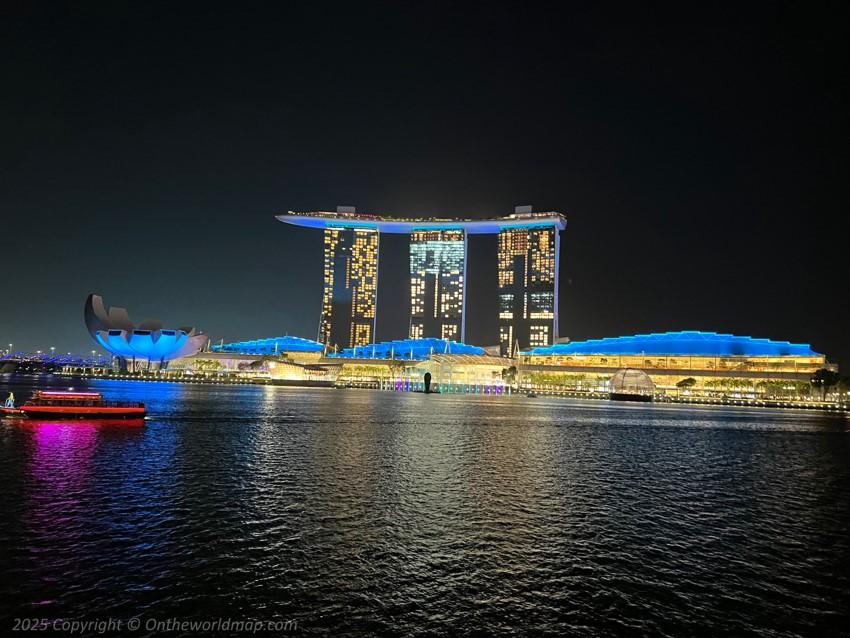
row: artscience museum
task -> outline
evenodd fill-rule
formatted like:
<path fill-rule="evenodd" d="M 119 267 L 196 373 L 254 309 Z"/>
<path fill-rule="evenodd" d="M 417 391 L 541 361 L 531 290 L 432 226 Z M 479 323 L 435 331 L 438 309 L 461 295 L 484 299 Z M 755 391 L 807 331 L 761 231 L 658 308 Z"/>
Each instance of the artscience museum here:
<path fill-rule="evenodd" d="M 91 293 L 86 300 L 84 312 L 86 326 L 93 340 L 100 346 L 120 359 L 122 368 L 135 370 L 144 369 L 161 369 L 166 367 L 168 361 L 197 353 L 209 339 L 205 334 L 197 333 L 193 327 L 182 327 L 174 329 L 165 329 L 161 321 L 156 319 L 145 319 L 138 327 L 134 325 L 125 308 L 115 307 L 106 308 L 101 297 Z"/>

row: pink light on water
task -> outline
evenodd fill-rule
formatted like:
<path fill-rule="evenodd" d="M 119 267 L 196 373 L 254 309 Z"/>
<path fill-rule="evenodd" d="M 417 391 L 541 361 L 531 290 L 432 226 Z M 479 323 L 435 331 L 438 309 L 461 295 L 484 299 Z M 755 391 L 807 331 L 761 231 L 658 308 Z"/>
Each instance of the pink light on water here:
<path fill-rule="evenodd" d="M 35 449 L 33 456 L 33 474 L 35 478 L 51 481 L 61 477 L 62 480 L 71 480 L 87 475 L 90 462 L 96 443 L 96 424 L 89 422 L 73 422 L 38 422 L 33 424 Z"/>
<path fill-rule="evenodd" d="M 56 536 L 69 526 L 80 520 L 81 514 L 85 509 L 85 495 L 90 486 L 93 458 L 97 445 L 97 428 L 93 423 L 67 422 L 38 422 L 22 426 L 32 432 L 32 457 L 30 463 L 30 478 L 26 501 L 26 510 L 23 514 L 22 519 L 31 554 L 38 556 L 38 569 L 47 574 L 61 573 L 68 568 L 68 555 L 55 550 Z"/>

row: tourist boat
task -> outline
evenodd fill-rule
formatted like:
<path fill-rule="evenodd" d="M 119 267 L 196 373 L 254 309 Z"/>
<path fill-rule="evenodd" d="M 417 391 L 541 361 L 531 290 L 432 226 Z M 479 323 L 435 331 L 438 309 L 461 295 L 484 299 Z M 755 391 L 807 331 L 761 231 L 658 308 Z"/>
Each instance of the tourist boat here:
<path fill-rule="evenodd" d="M 104 400 L 102 394 L 97 392 L 51 391 L 36 390 L 27 402 L 20 406 L 14 406 L 14 396 L 10 395 L 1 411 L 4 416 L 23 417 L 33 419 L 74 419 L 87 420 L 98 419 L 121 420 L 143 420 L 146 414 L 145 404 L 141 402 L 110 401 Z"/>

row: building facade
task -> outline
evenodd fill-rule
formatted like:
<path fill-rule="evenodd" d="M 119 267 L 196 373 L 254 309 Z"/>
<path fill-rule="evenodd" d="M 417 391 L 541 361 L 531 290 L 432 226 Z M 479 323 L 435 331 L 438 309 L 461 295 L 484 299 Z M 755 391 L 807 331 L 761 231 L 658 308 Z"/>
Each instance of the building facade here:
<path fill-rule="evenodd" d="M 365 345 L 374 341 L 375 332 L 379 244 L 379 234 L 374 229 L 327 226 L 324 231 L 324 286 L 322 312 L 319 334 L 319 342 L 344 349 L 355 345 Z"/>
<path fill-rule="evenodd" d="M 558 337 L 558 271 L 560 239 L 557 227 L 553 224 L 545 225 L 531 224 L 525 227 L 509 227 L 500 230 L 498 242 L 499 312 L 500 348 L 503 356 L 510 354 L 516 343 L 522 348 L 552 345 Z"/>
<path fill-rule="evenodd" d="M 465 330 L 465 300 L 467 240 L 464 228 L 443 229 L 414 229 L 410 237 L 411 314 L 409 338 L 414 339 L 432 337 L 446 340 L 463 341 Z"/>
<path fill-rule="evenodd" d="M 118 307 L 106 307 L 101 296 L 94 294 L 89 294 L 84 307 L 84 315 L 86 326 L 94 342 L 118 358 L 122 369 L 133 371 L 165 369 L 169 361 L 198 352 L 208 340 L 208 336 L 197 331 L 192 327 L 165 329 L 161 321 L 154 319 L 148 319 L 141 322 L 138 327 L 133 323 L 126 309 Z"/>
<path fill-rule="evenodd" d="M 809 345 L 745 336 L 699 331 L 680 331 L 599 339 L 533 348 L 520 354 L 518 364 L 521 381 L 536 387 L 602 389 L 616 371 L 625 369 L 638 370 L 648 374 L 661 392 L 678 392 L 677 384 L 688 378 L 690 392 L 709 395 L 755 393 L 790 396 L 811 389 L 810 379 L 817 370 L 824 368 L 835 369 L 823 354 L 813 351 Z"/>

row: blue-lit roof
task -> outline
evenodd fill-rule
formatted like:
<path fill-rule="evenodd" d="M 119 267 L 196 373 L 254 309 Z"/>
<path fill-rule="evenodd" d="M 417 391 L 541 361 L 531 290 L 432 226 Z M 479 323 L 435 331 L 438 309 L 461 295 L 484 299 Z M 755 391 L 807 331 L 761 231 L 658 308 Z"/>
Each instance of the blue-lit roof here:
<path fill-rule="evenodd" d="M 390 341 L 344 349 L 340 352 L 331 356 L 345 357 L 349 358 L 423 360 L 427 359 L 430 354 L 463 354 L 482 355 L 486 353 L 482 348 L 453 341 L 434 338 L 421 338 Z"/>
<path fill-rule="evenodd" d="M 795 344 L 785 341 L 775 341 L 768 339 L 711 332 L 689 331 L 681 331 L 597 339 L 535 348 L 524 353 L 537 355 L 608 354 L 635 355 L 639 354 L 656 355 L 752 356 L 822 356 L 812 350 L 808 344 Z"/>
<path fill-rule="evenodd" d="M 281 352 L 322 352 L 324 347 L 321 343 L 307 339 L 291 336 L 283 336 L 263 339 L 244 341 L 211 346 L 213 351 L 228 353 L 249 354 L 273 354 Z"/>

